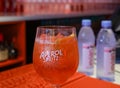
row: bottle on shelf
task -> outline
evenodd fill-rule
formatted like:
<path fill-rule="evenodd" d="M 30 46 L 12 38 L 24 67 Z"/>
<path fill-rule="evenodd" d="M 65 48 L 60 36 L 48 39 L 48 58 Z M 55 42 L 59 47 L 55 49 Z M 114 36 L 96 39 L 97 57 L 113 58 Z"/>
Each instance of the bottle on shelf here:
<path fill-rule="evenodd" d="M 115 60 L 115 56 L 116 40 L 114 34 L 111 28 L 112 24 L 112 22 L 108 20 L 105 20 L 101 22 L 101 25 L 102 27 L 98 35 L 97 39 L 97 43 L 96 47 L 97 51 L 97 78 L 100 79 L 110 81 L 114 81 L 114 70 Z"/>
<path fill-rule="evenodd" d="M 56 7 L 57 3 L 56 0 L 49 0 L 51 5 L 50 6 L 50 13 L 52 13 L 52 14 L 56 12 Z"/>
<path fill-rule="evenodd" d="M 39 0 L 34 0 L 34 8 L 33 13 L 34 15 L 34 11 L 36 15 L 38 15 L 40 10 L 39 6 L 40 4 L 39 5 Z"/>
<path fill-rule="evenodd" d="M 37 14 L 42 14 L 43 12 L 43 0 L 37 0 L 36 7 Z"/>
<path fill-rule="evenodd" d="M 4 0 L 0 0 L 0 12 L 1 14 L 4 10 L 4 5 L 3 7 L 4 3 Z"/>
<path fill-rule="evenodd" d="M 10 44 L 8 49 L 9 53 L 9 59 L 16 59 L 18 55 L 18 49 L 15 47 L 16 39 L 17 38 L 13 37 L 12 42 Z"/>
<path fill-rule="evenodd" d="M 72 2 L 73 7 L 73 11 L 76 12 L 80 11 L 79 8 L 80 10 L 79 3 L 80 5 L 80 0 L 74 0 L 73 4 Z"/>
<path fill-rule="evenodd" d="M 73 1 L 71 0 L 63 0 L 64 4 L 63 3 L 64 7 L 62 10 L 64 13 L 70 13 L 72 9 L 72 7 Z M 62 5 L 62 7 L 63 7 L 63 6 Z"/>
<path fill-rule="evenodd" d="M 26 0 L 24 1 L 23 2 L 23 13 L 26 15 L 31 15 L 30 11 L 31 13 L 31 0 Z"/>
<path fill-rule="evenodd" d="M 17 1 L 15 0 L 11 0 L 11 13 L 15 14 L 17 11 Z"/>
<path fill-rule="evenodd" d="M 4 41 L 3 35 L 4 34 L 0 33 L 0 63 L 2 61 L 6 61 L 8 58 L 8 48 L 5 46 Z"/>
<path fill-rule="evenodd" d="M 36 0 L 31 0 L 30 3 L 30 14 L 32 15 L 36 15 L 37 11 L 36 10 Z"/>
<path fill-rule="evenodd" d="M 16 13 L 17 7 L 16 0 L 4 0 L 4 13 L 7 14 L 11 14 Z"/>
<path fill-rule="evenodd" d="M 61 0 L 54 0 L 54 9 L 53 7 L 54 13 L 58 13 L 59 11 L 59 7 L 60 9 L 59 5 L 59 1 Z"/>
<path fill-rule="evenodd" d="M 16 9 L 17 7 L 17 13 L 16 11 L 17 15 L 21 15 L 23 12 L 23 0 L 17 0 L 16 3 L 17 5 Z"/>
<path fill-rule="evenodd" d="M 83 19 L 82 22 L 82 26 L 79 33 L 78 38 L 79 53 L 80 57 L 79 61 L 81 62 L 79 62 L 78 71 L 86 74 L 87 75 L 92 75 L 93 73 L 93 66 L 94 62 L 93 64 L 94 56 L 94 51 L 95 37 L 93 31 L 91 27 L 91 20 L 87 19 Z"/>
<path fill-rule="evenodd" d="M 49 4 L 50 1 L 48 0 L 44 0 L 44 7 L 45 13 L 47 13 L 48 14 L 50 10 L 49 6 L 50 2 Z"/>
<path fill-rule="evenodd" d="M 62 4 L 62 0 L 56 0 L 57 5 L 55 11 L 57 13 L 61 13 L 62 11 L 61 6 L 62 8 L 63 2 Z M 65 1 L 67 0 L 63 0 Z"/>
<path fill-rule="evenodd" d="M 11 7 L 11 0 L 4 0 L 4 14 L 6 14 L 10 13 Z"/>

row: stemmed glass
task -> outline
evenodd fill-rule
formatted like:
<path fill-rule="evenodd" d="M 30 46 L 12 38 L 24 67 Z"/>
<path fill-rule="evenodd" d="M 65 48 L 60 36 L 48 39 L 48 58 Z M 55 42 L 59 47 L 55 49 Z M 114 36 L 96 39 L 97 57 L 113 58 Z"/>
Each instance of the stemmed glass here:
<path fill-rule="evenodd" d="M 34 45 L 33 58 L 33 62 L 35 69 L 40 76 L 46 81 L 49 82 L 55 86 L 52 87 L 58 88 L 62 84 L 75 73 L 78 66 L 78 48 L 76 34 L 76 29 L 74 27 L 70 26 L 39 26 L 41 27 L 37 27 L 36 37 L 35 40 Z"/>

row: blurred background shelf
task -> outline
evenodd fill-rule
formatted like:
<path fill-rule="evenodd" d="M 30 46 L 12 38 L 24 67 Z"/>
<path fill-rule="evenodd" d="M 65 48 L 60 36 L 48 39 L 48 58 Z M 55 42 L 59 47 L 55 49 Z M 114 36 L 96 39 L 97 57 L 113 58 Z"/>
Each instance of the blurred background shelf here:
<path fill-rule="evenodd" d="M 7 42 L 7 47 L 6 47 L 9 51 L 10 46 L 9 48 L 9 43 L 13 43 L 12 42 L 13 37 L 15 39 L 14 44 L 14 45 L 18 52 L 17 56 L 14 58 L 9 58 L 8 56 L 7 60 L 3 61 L 0 61 L 0 70 L 2 70 L 4 68 L 9 68 L 13 65 L 16 64 L 17 67 L 17 63 L 19 65 L 24 65 L 26 62 L 26 30 L 25 30 L 26 28 L 25 21 L 15 21 L 13 22 L 0 22 L 0 33 L 4 35 L 4 39 L 3 44 L 6 44 Z M 2 54 L 2 50 L 0 53 Z M 1 57 L 2 59 L 2 56 Z"/>
<path fill-rule="evenodd" d="M 2 14 L 0 16 L 0 22 L 7 22 L 20 21 L 24 21 L 39 20 L 52 19 L 56 19 L 57 18 L 58 19 L 63 18 L 67 18 L 74 17 L 72 18 L 76 17 L 89 16 L 107 15 L 109 15 L 113 14 L 114 11 L 112 10 L 103 10 L 101 11 L 89 11 L 77 12 L 63 13 L 50 13 L 52 14 L 48 13 L 49 14 L 45 13 L 36 15 L 32 15 L 28 14 L 30 15 L 22 14 L 21 15 L 9 14 L 6 15 Z"/>

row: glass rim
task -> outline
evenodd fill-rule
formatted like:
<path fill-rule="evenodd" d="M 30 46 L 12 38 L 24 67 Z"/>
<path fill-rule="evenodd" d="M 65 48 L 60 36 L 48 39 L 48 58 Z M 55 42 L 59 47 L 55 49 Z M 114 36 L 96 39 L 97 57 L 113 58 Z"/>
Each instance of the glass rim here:
<path fill-rule="evenodd" d="M 47 29 L 55 29 L 59 28 L 60 29 L 65 29 L 63 28 L 68 29 L 70 29 L 68 28 L 73 29 L 73 28 L 76 29 L 74 26 L 70 26 L 60 25 L 48 25 L 46 26 L 39 26 L 36 28 Z"/>

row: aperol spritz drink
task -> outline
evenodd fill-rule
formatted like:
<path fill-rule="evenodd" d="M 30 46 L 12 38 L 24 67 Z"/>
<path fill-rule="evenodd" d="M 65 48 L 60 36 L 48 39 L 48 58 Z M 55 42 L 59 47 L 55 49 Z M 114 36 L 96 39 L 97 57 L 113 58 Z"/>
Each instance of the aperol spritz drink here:
<path fill-rule="evenodd" d="M 66 26 L 52 26 L 46 27 L 42 26 L 44 27 L 38 27 L 37 30 L 34 46 L 33 59 L 33 63 L 36 70 L 38 74 L 42 77 L 47 81 L 53 84 L 60 84 L 64 82 L 69 78 L 75 73 L 78 66 L 78 48 L 76 36 L 76 31 L 74 27 Z"/>

